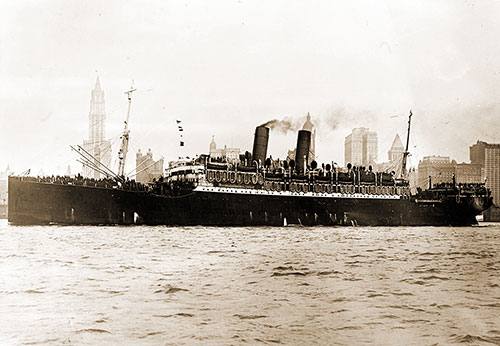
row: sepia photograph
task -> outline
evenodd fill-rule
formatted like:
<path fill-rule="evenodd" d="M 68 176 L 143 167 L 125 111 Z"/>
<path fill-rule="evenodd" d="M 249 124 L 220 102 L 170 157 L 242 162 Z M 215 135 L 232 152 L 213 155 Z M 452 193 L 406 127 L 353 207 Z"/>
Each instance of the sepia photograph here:
<path fill-rule="evenodd" d="M 0 3 L 0 318 L 0 345 L 500 345 L 500 0 L 317 0 L 122 0 L 19 0 Z"/>

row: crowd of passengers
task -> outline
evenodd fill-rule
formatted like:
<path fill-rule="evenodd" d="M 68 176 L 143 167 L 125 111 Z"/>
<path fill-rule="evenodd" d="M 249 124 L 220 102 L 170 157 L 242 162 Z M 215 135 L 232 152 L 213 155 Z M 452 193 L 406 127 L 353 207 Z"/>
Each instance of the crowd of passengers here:
<path fill-rule="evenodd" d="M 475 192 L 482 191 L 486 191 L 485 184 L 483 183 L 461 183 L 455 184 L 452 182 L 443 182 L 434 185 L 434 188 L 458 188 L 463 191 L 477 191 Z"/>
<path fill-rule="evenodd" d="M 150 190 L 149 186 L 136 181 L 133 179 L 126 178 L 123 182 L 110 178 L 103 178 L 101 179 L 87 178 L 79 174 L 74 177 L 54 175 L 50 176 L 39 177 L 19 177 L 20 180 L 25 181 L 30 181 L 37 182 L 58 184 L 65 185 L 74 185 L 95 187 L 112 188 L 118 188 L 127 190 L 142 191 L 148 191 Z"/>

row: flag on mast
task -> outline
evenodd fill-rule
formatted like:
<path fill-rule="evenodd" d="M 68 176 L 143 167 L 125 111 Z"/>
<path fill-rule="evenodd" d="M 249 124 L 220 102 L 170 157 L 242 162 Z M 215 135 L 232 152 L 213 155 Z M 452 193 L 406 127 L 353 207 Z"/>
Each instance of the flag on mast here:
<path fill-rule="evenodd" d="M 183 147 L 185 143 L 184 141 L 182 131 L 183 133 L 183 127 L 180 125 L 179 125 L 181 122 L 181 120 L 176 120 L 177 126 L 178 124 L 178 129 L 180 137 L 180 147 Z"/>

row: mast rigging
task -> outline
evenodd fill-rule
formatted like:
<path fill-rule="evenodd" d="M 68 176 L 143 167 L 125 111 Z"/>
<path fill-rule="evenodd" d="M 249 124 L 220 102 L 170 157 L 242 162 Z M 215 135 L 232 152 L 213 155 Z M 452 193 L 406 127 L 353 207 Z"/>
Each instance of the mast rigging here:
<path fill-rule="evenodd" d="M 409 144 L 410 130 L 411 122 L 412 112 L 410 109 L 409 116 L 408 125 L 407 138 L 405 152 L 403 153 L 402 168 L 401 172 L 402 178 L 405 178 L 407 174 L 406 170 L 407 158 L 409 154 Z"/>
<path fill-rule="evenodd" d="M 132 96 L 132 92 L 137 91 L 132 86 L 131 89 L 125 92 L 128 98 L 128 108 L 126 120 L 124 123 L 124 129 L 121 137 L 122 141 L 119 151 L 118 156 L 119 163 L 118 168 L 118 176 L 124 177 L 124 173 L 126 158 L 128 150 L 129 137 L 130 131 L 128 127 L 128 121 L 129 123 L 131 104 Z"/>

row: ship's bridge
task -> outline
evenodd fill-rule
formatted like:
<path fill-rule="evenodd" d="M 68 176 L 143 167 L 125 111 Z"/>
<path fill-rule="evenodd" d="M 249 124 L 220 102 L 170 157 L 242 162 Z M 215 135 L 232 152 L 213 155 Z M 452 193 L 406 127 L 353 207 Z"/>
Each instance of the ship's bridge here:
<path fill-rule="evenodd" d="M 170 168 L 167 169 L 165 177 L 167 181 L 178 181 L 187 182 L 192 181 L 190 182 L 198 181 L 204 174 L 204 166 L 202 165 L 186 164 L 181 165 Z"/>

